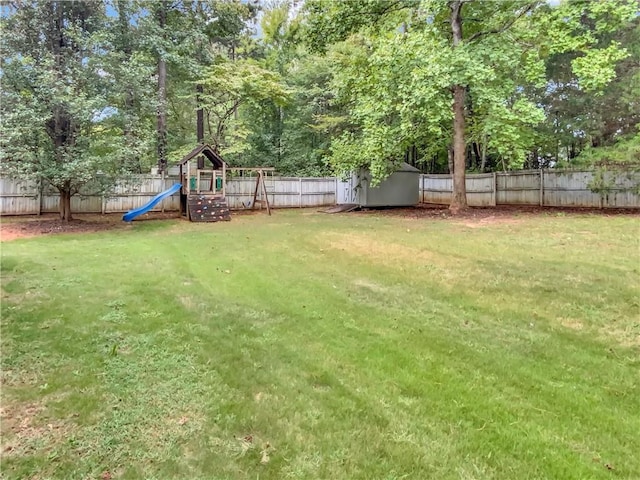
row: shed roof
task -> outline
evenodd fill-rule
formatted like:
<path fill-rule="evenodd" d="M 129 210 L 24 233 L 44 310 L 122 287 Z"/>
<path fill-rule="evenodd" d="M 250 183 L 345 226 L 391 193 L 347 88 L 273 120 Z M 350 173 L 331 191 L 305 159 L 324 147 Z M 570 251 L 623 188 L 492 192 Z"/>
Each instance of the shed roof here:
<path fill-rule="evenodd" d="M 404 161 L 396 171 L 397 172 L 412 172 L 421 173 L 421 171 L 420 170 L 405 162 Z"/>
<path fill-rule="evenodd" d="M 225 163 L 221 156 L 208 144 L 203 144 L 193 149 L 193 150 L 180 160 L 177 165 L 184 165 L 195 157 L 199 155 L 203 155 L 213 164 L 215 168 L 222 168 Z"/>
<path fill-rule="evenodd" d="M 401 172 L 422 173 L 419 169 L 411 165 L 406 162 L 402 162 L 399 166 L 399 167 L 393 170 L 390 174 Z M 367 167 L 361 167 L 360 172 L 370 172 L 370 169 Z"/>

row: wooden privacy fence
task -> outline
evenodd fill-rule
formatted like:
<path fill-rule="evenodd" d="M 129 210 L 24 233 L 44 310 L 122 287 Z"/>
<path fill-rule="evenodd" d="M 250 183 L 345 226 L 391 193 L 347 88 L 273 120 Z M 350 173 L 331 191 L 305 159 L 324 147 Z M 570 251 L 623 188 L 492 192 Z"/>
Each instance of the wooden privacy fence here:
<path fill-rule="evenodd" d="M 272 208 L 285 207 L 313 207 L 331 205 L 336 205 L 336 179 L 332 177 L 321 178 L 281 177 L 266 177 L 265 184 L 270 204 Z M 228 204 L 231 209 L 240 209 L 250 207 L 256 186 L 256 177 L 242 177 L 229 180 L 226 186 L 226 196 Z"/>
<path fill-rule="evenodd" d="M 151 200 L 154 196 L 170 187 L 176 181 L 157 175 L 142 175 L 121 181 L 107 194 L 97 194 L 93 192 L 81 192 L 71 198 L 71 208 L 73 213 L 109 213 L 124 212 L 141 206 Z M 59 192 L 49 185 L 39 186 L 36 182 L 18 180 L 7 178 L 0 178 L 0 214 L 7 215 L 54 213 L 59 211 Z M 156 210 L 178 210 L 180 206 L 179 196 L 173 196 L 163 201 Z"/>
<path fill-rule="evenodd" d="M 640 172 L 609 171 L 600 175 L 592 171 L 529 170 L 502 173 L 480 174 L 466 174 L 467 199 L 470 206 L 527 205 L 573 207 L 618 208 L 640 208 L 639 188 L 640 184 Z M 449 204 L 452 190 L 452 175 L 421 175 L 421 199 L 422 203 Z"/>
<path fill-rule="evenodd" d="M 518 205 L 613 208 L 640 208 L 640 197 L 638 193 L 640 182 L 640 172 L 606 172 L 602 177 L 591 171 L 571 171 L 534 170 L 487 174 L 468 174 L 466 181 L 468 203 L 473 206 Z M 178 178 L 155 175 L 139 175 L 120 182 L 107 194 L 80 193 L 72 198 L 72 211 L 79 213 L 122 213 L 141 206 L 178 181 Z M 320 178 L 277 177 L 267 180 L 266 185 L 270 203 L 274 207 L 316 207 L 334 205 L 337 199 L 338 180 L 332 177 Z M 35 182 L 0 177 L 0 215 L 13 215 L 51 213 L 58 211 L 59 194 L 49 186 L 42 188 Z M 451 198 L 452 182 L 451 175 L 435 175 L 426 174 L 420 176 L 420 198 L 423 203 L 448 204 Z M 229 180 L 226 187 L 227 202 L 232 209 L 251 208 L 256 178 L 241 177 Z M 178 211 L 180 206 L 179 194 L 162 201 L 153 211 Z"/>
<path fill-rule="evenodd" d="M 72 211 L 76 213 L 122 213 L 139 207 L 150 201 L 155 196 L 180 180 L 173 177 L 163 177 L 159 175 L 140 175 L 121 181 L 106 194 L 97 194 L 89 192 L 82 192 L 72 197 Z M 270 203 L 272 207 L 310 207 L 334 205 L 336 201 L 336 179 L 332 177 L 326 178 L 300 178 L 276 177 L 266 183 Z M 35 182 L 0 177 L 0 215 L 16 215 L 50 213 L 58 212 L 59 204 L 59 195 L 56 190 L 49 186 L 41 187 Z M 228 203 L 231 209 L 250 208 L 255 188 L 255 177 L 229 179 L 226 186 Z M 153 211 L 178 211 L 180 207 L 180 195 L 176 194 L 160 203 Z"/>

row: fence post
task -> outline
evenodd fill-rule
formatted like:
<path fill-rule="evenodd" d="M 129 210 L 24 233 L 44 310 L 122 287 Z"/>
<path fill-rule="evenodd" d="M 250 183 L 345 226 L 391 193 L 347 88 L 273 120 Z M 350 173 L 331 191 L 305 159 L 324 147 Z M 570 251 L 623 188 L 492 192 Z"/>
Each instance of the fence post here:
<path fill-rule="evenodd" d="M 492 203 L 494 207 L 497 205 L 497 174 L 494 170 L 493 175 L 493 184 L 492 199 Z"/>
<path fill-rule="evenodd" d="M 106 198 L 106 194 L 103 190 L 101 197 L 101 213 L 103 216 L 106 212 L 106 204 L 107 200 Z"/>
<path fill-rule="evenodd" d="M 162 185 L 160 190 L 161 192 L 167 189 L 168 179 L 165 175 L 165 171 L 163 168 L 161 180 L 162 179 L 161 185 Z M 164 215 L 165 211 L 165 202 L 161 202 L 162 208 L 161 207 L 161 211 Z M 214 187 L 213 187 L 215 190 L 215 184 L 216 180 L 215 178 L 215 174 L 211 174 L 213 175 L 213 183 Z M 224 163 L 223 166 L 224 168 Z"/>
<path fill-rule="evenodd" d="M 38 182 L 38 183 L 36 195 L 38 209 L 37 214 L 39 217 L 42 213 L 43 191 L 43 183 L 42 181 Z"/>
<path fill-rule="evenodd" d="M 300 177 L 299 180 L 299 208 L 302 208 L 302 177 Z"/>
<path fill-rule="evenodd" d="M 541 167 L 539 170 L 540 185 L 539 198 L 539 204 L 541 207 L 544 206 L 544 175 L 543 170 Z"/>
<path fill-rule="evenodd" d="M 426 187 L 427 183 L 427 179 L 426 174 L 423 174 L 421 178 L 422 198 L 422 202 L 424 203 L 428 203 L 427 200 L 427 191 Z"/>

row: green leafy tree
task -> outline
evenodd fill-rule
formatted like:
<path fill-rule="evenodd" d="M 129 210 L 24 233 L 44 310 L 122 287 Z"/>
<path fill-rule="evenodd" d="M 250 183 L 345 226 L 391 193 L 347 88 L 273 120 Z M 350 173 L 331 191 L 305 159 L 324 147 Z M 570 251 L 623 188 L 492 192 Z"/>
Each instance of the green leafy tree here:
<path fill-rule="evenodd" d="M 227 132 L 235 112 L 242 106 L 248 104 L 258 104 L 266 99 L 282 105 L 287 99 L 288 93 L 280 81 L 280 77 L 276 73 L 262 68 L 252 60 L 241 60 L 231 61 L 220 58 L 219 62 L 205 69 L 202 78 L 197 82 L 204 87 L 199 99 L 205 112 L 207 140 L 218 150 L 223 152 L 234 147 L 227 137 Z"/>
<path fill-rule="evenodd" d="M 160 170 L 165 170 L 169 158 L 174 158 L 198 141 L 196 133 L 196 120 L 203 106 L 199 104 L 202 85 L 197 81 L 204 76 L 204 70 L 214 64 L 217 58 L 233 59 L 238 56 L 239 47 L 249 34 L 249 24 L 258 11 L 253 4 L 236 0 L 180 0 L 175 2 L 148 0 L 138 0 L 140 10 L 153 13 L 140 16 L 139 21 L 143 49 L 156 61 L 157 77 L 156 126 L 157 163 Z"/>
<path fill-rule="evenodd" d="M 293 2 L 284 1 L 266 5 L 262 15 L 261 26 L 262 35 L 254 55 L 264 68 L 278 73 L 289 94 L 286 103 L 269 100 L 251 104 L 240 109 L 239 121 L 246 136 L 241 156 L 236 154 L 237 161 L 245 165 L 274 165 L 281 174 L 319 176 L 328 174 L 330 170 L 326 161 L 331 133 L 324 127 L 333 112 L 330 105 L 332 94 L 330 89 L 331 67 L 327 58 L 321 55 L 311 53 L 300 43 L 301 17 Z"/>
<path fill-rule="evenodd" d="M 384 2 L 371 0 L 364 2 L 344 2 L 339 5 L 313 0 L 307 6 L 310 44 L 316 48 L 326 48 L 337 58 L 334 85 L 339 99 L 349 110 L 353 126 L 332 143 L 332 158 L 337 168 L 343 170 L 365 165 L 370 167 L 375 178 L 379 180 L 389 174 L 411 146 L 428 144 L 441 149 L 449 144 L 454 182 L 451 210 L 466 209 L 465 172 L 470 144 L 477 157 L 485 158 L 487 149 L 500 160 L 504 168 L 523 165 L 528 153 L 536 141 L 536 126 L 545 121 L 545 111 L 527 93 L 526 86 L 533 85 L 545 88 L 544 59 L 553 54 L 575 52 L 572 68 L 584 91 L 596 91 L 615 78 L 614 65 L 628 54 L 615 40 L 600 44 L 585 25 L 585 17 L 603 31 L 613 31 L 620 28 L 633 17 L 632 2 L 585 3 L 567 2 L 553 8 L 545 2 L 520 1 L 484 2 L 460 0 L 439 0 Z"/>
<path fill-rule="evenodd" d="M 99 59 L 102 65 L 100 70 L 105 88 L 105 94 L 110 107 L 109 114 L 102 122 L 114 136 L 122 136 L 124 166 L 127 171 L 135 173 L 146 171 L 155 161 L 154 147 L 155 133 L 155 89 L 151 80 L 156 73 L 155 60 L 143 47 L 144 39 L 137 20 L 143 14 L 140 4 L 134 0 L 114 0 L 107 3 L 117 15 L 106 18 L 104 53 Z"/>
<path fill-rule="evenodd" d="M 109 135 L 109 128 L 102 122 L 108 111 L 107 88 L 101 59 L 106 47 L 104 33 L 105 18 L 104 5 L 96 2 L 79 2 L 19 0 L 5 4 L 2 19 L 1 66 L 2 76 L 0 109 L 3 133 L 0 148 L 3 170 L 7 173 L 47 181 L 60 192 L 60 219 L 68 221 L 72 219 L 71 198 L 83 186 L 96 181 L 98 172 L 105 179 L 120 172 L 122 164 L 120 136 Z"/>
<path fill-rule="evenodd" d="M 533 158 L 539 163 L 561 162 L 564 166 L 579 162 L 577 158 L 582 150 L 611 146 L 620 140 L 634 134 L 640 118 L 640 17 L 636 16 L 615 30 L 598 28 L 596 23 L 585 17 L 581 19 L 580 26 L 590 32 L 598 43 L 605 45 L 612 43 L 623 46 L 628 55 L 616 63 L 613 78 L 603 87 L 595 91 L 587 89 L 571 66 L 581 53 L 574 51 L 549 55 L 546 61 L 547 83 L 541 88 L 533 90 L 530 94 L 545 109 L 547 120 L 540 128 L 539 151 L 534 153 Z M 611 78 L 611 71 L 607 69 L 607 78 Z"/>

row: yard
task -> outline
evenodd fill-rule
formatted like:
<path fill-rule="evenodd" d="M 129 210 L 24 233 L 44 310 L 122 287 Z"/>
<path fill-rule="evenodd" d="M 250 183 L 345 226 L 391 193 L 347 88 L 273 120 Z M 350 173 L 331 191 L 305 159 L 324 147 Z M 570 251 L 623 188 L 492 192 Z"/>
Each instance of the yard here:
<path fill-rule="evenodd" d="M 231 223 L 195 224 L 175 219 L 160 219 L 93 233 L 74 233 L 13 240 L 2 244 L 2 474 L 4 478 L 309 479 L 640 479 L 640 228 L 637 215 L 543 212 L 460 218 L 395 216 L 389 212 L 330 215 L 291 210 L 267 215 L 235 216 Z"/>

